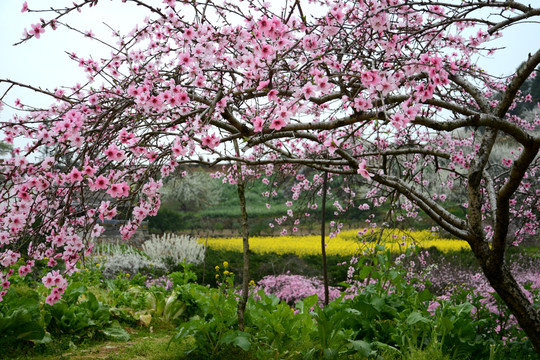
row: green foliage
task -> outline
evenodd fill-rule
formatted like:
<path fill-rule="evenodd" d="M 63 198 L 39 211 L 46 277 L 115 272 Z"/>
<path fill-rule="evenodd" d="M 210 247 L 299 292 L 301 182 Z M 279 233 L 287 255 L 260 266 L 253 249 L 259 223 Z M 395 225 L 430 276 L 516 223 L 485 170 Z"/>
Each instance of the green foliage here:
<path fill-rule="evenodd" d="M 173 357 L 183 359 L 397 359 L 404 360 L 497 359 L 536 359 L 534 350 L 519 328 L 509 323 L 510 315 L 503 306 L 496 317 L 485 305 L 486 299 L 474 292 L 457 286 L 451 299 L 438 300 L 427 289 L 429 285 L 422 276 L 414 277 L 404 265 L 416 257 L 415 249 L 409 249 L 401 263 L 383 247 L 377 247 L 375 252 L 358 257 L 356 282 L 360 289 L 353 295 L 346 295 L 323 308 L 318 307 L 316 296 L 305 298 L 293 308 L 273 295 L 261 291 L 249 297 L 245 314 L 245 331 L 239 331 L 237 324 L 238 289 L 236 273 L 240 273 L 241 259 L 236 253 L 208 251 L 206 275 L 217 286 L 212 288 L 196 284 L 199 267 L 180 263 L 170 277 L 173 284 L 173 291 L 155 286 L 148 288 L 144 285 L 145 276 L 121 274 L 113 279 L 103 279 L 100 266 L 87 264 L 87 268 L 76 274 L 61 300 L 52 306 L 43 304 L 47 290 L 27 279 L 14 278 L 12 286 L 0 304 L 0 343 L 8 348 L 11 356 L 16 343 L 35 347 L 66 349 L 90 341 L 109 339 L 125 342 L 129 337 L 124 326 L 137 328 L 172 324 L 179 327 L 169 346 L 177 351 Z M 317 257 L 303 259 L 253 254 L 255 274 L 282 273 L 288 270 L 303 271 L 316 271 L 319 265 Z M 469 255 L 457 253 L 453 255 L 431 254 L 438 261 L 444 257 L 467 264 Z M 528 286 L 535 302 L 539 299 L 539 292 Z M 505 329 L 494 330 L 501 322 L 509 324 Z M 345 258 L 333 258 L 329 263 L 344 262 Z M 335 267 L 345 272 L 347 266 Z M 506 336 L 514 340 L 505 343 Z"/>
<path fill-rule="evenodd" d="M 195 282 L 197 280 L 197 276 L 195 272 L 191 270 L 194 264 L 180 263 L 179 265 L 181 266 L 183 271 L 177 271 L 170 274 L 169 277 L 173 283 L 173 288 L 177 288 L 187 284 L 191 282 Z"/>
<path fill-rule="evenodd" d="M 464 331 L 469 330 L 469 325 L 464 322 L 453 324 L 448 328 L 447 335 L 451 341 L 456 343 L 456 349 L 464 353 L 478 352 L 472 348 L 480 342 L 489 343 L 491 350 L 497 355 L 496 359 L 533 359 L 537 358 L 532 344 L 523 331 L 515 322 L 513 316 L 497 294 L 491 299 L 481 295 L 472 289 L 457 287 L 453 293 L 451 300 L 441 303 L 441 307 L 437 309 L 437 317 L 447 321 L 456 319 L 458 315 L 445 313 L 448 307 L 452 309 L 458 307 L 456 303 L 471 309 L 475 320 L 476 332 L 479 339 L 474 344 L 470 343 L 464 347 L 462 339 Z M 534 304 L 540 304 L 540 297 L 537 289 L 530 292 Z M 523 287 L 527 290 L 532 290 L 530 284 Z M 513 339 L 508 342 L 504 339 Z"/>
<path fill-rule="evenodd" d="M 6 143 L 2 141 L 0 141 L 0 156 L 9 153 L 13 148 L 14 147 L 10 144 Z"/>
<path fill-rule="evenodd" d="M 5 344 L 14 341 L 30 340 L 33 341 L 43 341 L 46 334 L 44 320 L 39 308 L 39 296 L 37 292 L 29 290 L 18 291 L 12 286 L 8 291 L 0 305 L 0 344 Z"/>
<path fill-rule="evenodd" d="M 279 255 L 270 253 L 266 254 L 250 253 L 250 278 L 257 282 L 267 275 L 279 275 L 289 272 L 293 274 L 302 274 L 308 277 L 316 277 L 321 276 L 322 260 L 320 256 L 306 256 L 301 258 L 291 254 Z M 220 265 L 224 259 L 229 262 L 230 270 L 238 275 L 235 277 L 236 284 L 240 284 L 242 280 L 242 274 L 243 254 L 240 252 L 215 250 L 207 247 L 205 263 L 196 265 L 191 268 L 201 283 L 214 285 L 215 283 L 211 270 L 214 266 Z M 330 285 L 335 285 L 346 280 L 347 274 L 347 266 L 337 265 L 339 263 L 348 262 L 351 257 L 339 256 L 327 256 L 328 272 Z"/>
<path fill-rule="evenodd" d="M 113 340 L 126 341 L 129 339 L 129 334 L 117 324 L 111 321 L 110 316 L 109 307 L 97 300 L 96 296 L 83 285 L 75 283 L 67 287 L 64 297 L 48 309 L 48 314 L 49 322 L 47 328 L 52 334 L 69 334 L 75 338 L 80 337 L 91 338 L 97 335 Z"/>
<path fill-rule="evenodd" d="M 356 340 L 358 331 L 349 327 L 344 326 L 346 321 L 351 315 L 351 309 L 343 306 L 338 302 L 334 301 L 333 304 L 323 308 L 315 307 L 312 315 L 316 322 L 318 330 L 314 339 L 316 346 L 306 354 L 306 358 L 325 359 L 331 360 L 341 358 L 346 354 L 359 353 L 366 357 L 377 354 L 371 349 L 371 345 L 367 342 L 362 340 Z"/>
<path fill-rule="evenodd" d="M 200 171 L 188 172 L 184 177 L 168 178 L 161 190 L 164 202 L 173 202 L 182 210 L 187 210 L 192 211 L 217 205 L 221 197 L 223 187 L 220 180 L 211 178 L 208 173 Z"/>
<path fill-rule="evenodd" d="M 282 302 L 274 295 L 267 295 L 261 290 L 258 294 L 256 299 L 251 297 L 248 302 L 246 312 L 246 324 L 248 331 L 256 340 L 256 344 L 254 347 L 255 356 L 259 359 L 267 359 L 274 358 L 287 359 L 297 357 L 300 353 L 308 351 L 312 344 L 309 340 L 316 332 L 315 324 L 309 313 L 309 309 L 316 303 L 317 297 L 298 302 L 296 306 L 299 314 L 295 314 L 294 310 L 284 302 Z"/>
<path fill-rule="evenodd" d="M 127 277 L 120 275 L 113 279 L 105 280 L 105 284 L 108 290 L 107 297 L 110 306 L 121 308 L 123 307 L 138 310 L 146 309 L 146 298 L 144 295 L 146 290 L 143 286 L 134 284 L 139 281 L 137 280 L 132 284 Z"/>
<path fill-rule="evenodd" d="M 175 335 L 174 340 L 184 339 L 186 337 L 193 339 L 193 347 L 186 352 L 197 358 L 214 359 L 222 358 L 223 354 L 228 353 L 237 342 L 231 340 L 230 333 L 235 331 L 234 327 L 237 323 L 236 302 L 235 297 L 228 293 L 224 293 L 218 289 L 210 289 L 200 286 L 190 285 L 183 294 L 183 296 L 189 295 L 197 305 L 196 314 L 191 317 L 190 320 L 181 325 L 177 334 Z"/>
<path fill-rule="evenodd" d="M 148 224 L 150 229 L 157 232 L 161 233 L 170 232 L 174 232 L 182 229 L 183 218 L 178 212 L 170 209 L 164 208 L 160 208 L 156 216 L 150 217 L 148 219 Z"/>
<path fill-rule="evenodd" d="M 100 266 L 95 266 L 101 264 L 85 264 L 88 266 L 82 268 L 77 272 L 76 272 L 71 276 L 70 281 L 73 283 L 79 283 L 84 284 L 88 287 L 96 286 L 100 286 L 104 280 L 102 272 Z"/>

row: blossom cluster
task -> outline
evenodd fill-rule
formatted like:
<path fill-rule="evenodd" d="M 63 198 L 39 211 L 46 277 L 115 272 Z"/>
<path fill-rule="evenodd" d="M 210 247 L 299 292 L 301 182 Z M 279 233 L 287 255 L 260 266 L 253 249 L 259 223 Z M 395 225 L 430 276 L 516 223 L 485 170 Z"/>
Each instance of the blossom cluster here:
<path fill-rule="evenodd" d="M 320 279 L 314 278 L 309 278 L 301 275 L 283 274 L 276 276 L 272 275 L 266 276 L 256 283 L 258 284 L 251 290 L 255 293 L 262 289 L 264 290 L 265 294 L 273 294 L 282 300 L 293 306 L 297 302 L 307 297 L 314 295 L 318 295 L 319 304 L 322 305 L 324 301 L 324 290 L 323 283 Z M 337 298 L 341 295 L 341 291 L 337 288 L 333 287 L 329 287 L 329 302 Z"/>

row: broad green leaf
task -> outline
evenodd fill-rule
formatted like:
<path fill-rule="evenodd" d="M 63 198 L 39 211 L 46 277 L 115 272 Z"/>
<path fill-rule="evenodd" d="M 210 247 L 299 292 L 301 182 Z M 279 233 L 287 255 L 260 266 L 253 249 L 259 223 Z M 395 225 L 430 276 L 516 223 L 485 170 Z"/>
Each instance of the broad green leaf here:
<path fill-rule="evenodd" d="M 350 344 L 351 344 L 353 349 L 358 352 L 360 356 L 366 357 L 370 356 L 372 351 L 371 346 L 368 342 L 361 340 L 350 340 Z"/>
<path fill-rule="evenodd" d="M 337 359 L 339 354 L 339 352 L 335 349 L 327 348 L 323 350 L 324 359 L 330 360 Z"/>
<path fill-rule="evenodd" d="M 363 266 L 358 275 L 358 277 L 362 280 L 363 280 L 368 277 L 368 276 L 372 271 L 373 267 L 371 266 Z"/>
<path fill-rule="evenodd" d="M 427 318 L 423 316 L 418 312 L 413 312 L 407 317 L 406 322 L 409 325 L 417 324 L 418 322 L 427 323 L 431 321 Z"/>
<path fill-rule="evenodd" d="M 108 338 L 112 340 L 119 341 L 128 341 L 130 338 L 130 334 L 117 323 L 115 323 L 109 327 L 102 330 L 103 334 Z"/>
<path fill-rule="evenodd" d="M 249 351 L 250 347 L 251 347 L 250 334 L 240 331 L 234 331 L 228 333 L 220 339 L 220 343 L 229 344 L 239 347 L 245 351 Z"/>

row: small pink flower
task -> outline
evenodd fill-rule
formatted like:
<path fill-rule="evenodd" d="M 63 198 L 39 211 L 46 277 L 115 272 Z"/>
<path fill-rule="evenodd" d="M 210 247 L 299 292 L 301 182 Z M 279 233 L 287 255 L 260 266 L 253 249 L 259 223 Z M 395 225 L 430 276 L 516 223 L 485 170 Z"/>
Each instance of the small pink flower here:
<path fill-rule="evenodd" d="M 264 124 L 264 120 L 261 118 L 257 116 L 252 121 L 254 127 L 254 131 L 257 132 L 262 132 Z"/>
<path fill-rule="evenodd" d="M 205 146 L 206 146 L 212 149 L 218 146 L 220 142 L 220 138 L 214 134 L 210 134 L 212 135 L 208 135 L 202 138 L 202 145 Z"/>
<path fill-rule="evenodd" d="M 40 38 L 40 34 L 44 33 L 45 31 L 42 27 L 41 23 L 37 23 L 37 24 L 30 25 L 32 29 L 28 32 L 30 35 L 34 35 L 38 40 Z"/>
<path fill-rule="evenodd" d="M 25 266 L 21 266 L 18 271 L 20 276 L 23 277 L 27 275 L 31 270 L 30 266 L 26 265 Z"/>
<path fill-rule="evenodd" d="M 54 278 L 50 272 L 46 275 L 46 276 L 42 278 L 42 281 L 45 287 L 49 288 L 53 286 L 54 284 Z"/>
<path fill-rule="evenodd" d="M 268 85 L 270 81 L 269 80 L 267 81 L 263 81 L 259 82 L 257 89 L 258 90 L 260 90 L 264 88 Z"/>
<path fill-rule="evenodd" d="M 267 97 L 269 101 L 278 101 L 278 99 L 277 94 L 278 96 L 278 91 L 274 89 L 273 89 L 268 92 Z"/>
<path fill-rule="evenodd" d="M 362 159 L 358 166 L 358 170 L 357 173 L 361 175 L 363 177 L 367 179 L 370 179 L 373 174 L 369 173 L 366 168 L 366 163 L 365 159 Z"/>
<path fill-rule="evenodd" d="M 6 281 L 2 282 L 2 288 L 4 289 L 8 289 L 10 285 L 10 282 L 8 280 L 4 280 Z"/>
<path fill-rule="evenodd" d="M 267 44 L 263 44 L 260 48 L 259 52 L 262 58 L 265 59 L 269 58 L 270 57 L 274 54 L 274 49 L 271 45 Z"/>
<path fill-rule="evenodd" d="M 83 180 L 83 177 L 81 173 L 78 169 L 74 168 L 73 168 L 71 172 L 68 175 L 68 181 L 70 181 L 72 183 L 76 183 Z"/>
<path fill-rule="evenodd" d="M 46 301 L 45 299 L 46 304 L 53 306 L 51 305 L 53 305 L 60 300 L 60 296 L 57 294 L 49 294 L 51 295 L 47 296 Z"/>
<path fill-rule="evenodd" d="M 269 127 L 271 129 L 278 131 L 287 125 L 284 119 L 280 117 L 274 119 Z"/>
<path fill-rule="evenodd" d="M 303 94 L 305 99 L 307 100 L 311 97 L 315 95 L 315 90 L 316 88 L 311 83 L 307 83 L 302 89 L 302 94 Z"/>

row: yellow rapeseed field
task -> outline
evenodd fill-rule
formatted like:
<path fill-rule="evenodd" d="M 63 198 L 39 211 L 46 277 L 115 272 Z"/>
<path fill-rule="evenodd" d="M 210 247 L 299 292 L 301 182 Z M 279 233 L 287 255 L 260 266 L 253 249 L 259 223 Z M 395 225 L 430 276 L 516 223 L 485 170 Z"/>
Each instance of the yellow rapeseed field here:
<path fill-rule="evenodd" d="M 408 246 L 415 245 L 422 248 L 435 247 L 443 252 L 458 251 L 464 249 L 471 249 L 465 241 L 440 238 L 436 234 L 426 230 L 418 231 L 406 231 L 395 229 L 385 229 L 381 235 L 380 229 L 372 229 L 362 236 L 358 236 L 358 230 L 351 230 L 343 231 L 333 238 L 326 238 L 326 255 L 334 255 L 351 256 L 357 254 L 362 250 L 373 249 L 378 240 L 393 252 L 399 253 L 404 251 Z M 319 235 L 301 236 L 293 236 L 289 235 L 274 237 L 250 237 L 250 250 L 256 253 L 294 254 L 301 256 L 321 254 L 321 239 Z M 207 242 L 208 247 L 217 250 L 242 251 L 242 237 L 216 238 L 200 239 L 201 242 Z"/>

